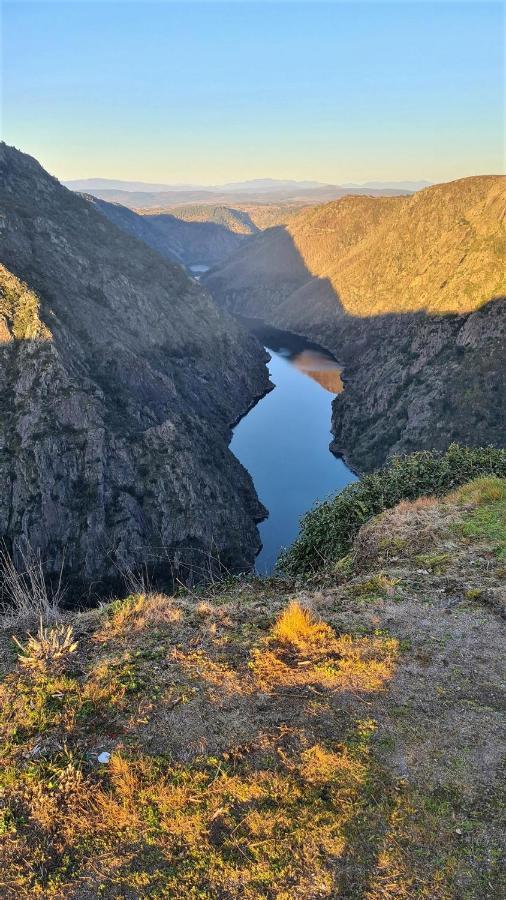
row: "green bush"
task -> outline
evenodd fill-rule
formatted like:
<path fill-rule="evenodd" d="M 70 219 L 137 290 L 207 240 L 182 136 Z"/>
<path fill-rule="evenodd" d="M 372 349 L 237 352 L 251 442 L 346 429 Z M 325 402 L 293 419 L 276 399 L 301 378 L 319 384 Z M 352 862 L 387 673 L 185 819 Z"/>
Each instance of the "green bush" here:
<path fill-rule="evenodd" d="M 302 518 L 300 534 L 294 543 L 280 554 L 276 568 L 288 575 L 311 574 L 338 560 L 346 555 L 360 527 L 374 516 L 404 499 L 411 500 L 428 495 L 440 496 L 480 475 L 495 475 L 506 478 L 506 450 L 492 447 L 472 448 L 452 444 L 446 452 L 424 451 L 393 459 L 389 465 L 346 487 L 342 492 L 318 505 Z"/>

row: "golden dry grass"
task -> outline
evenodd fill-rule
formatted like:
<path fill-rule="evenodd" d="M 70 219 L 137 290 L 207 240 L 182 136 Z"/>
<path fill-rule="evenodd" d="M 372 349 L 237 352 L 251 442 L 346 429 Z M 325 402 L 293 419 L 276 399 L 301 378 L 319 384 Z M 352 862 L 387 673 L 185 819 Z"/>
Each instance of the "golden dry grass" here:
<path fill-rule="evenodd" d="M 288 646 L 296 650 L 317 651 L 333 640 L 334 634 L 331 628 L 323 622 L 314 618 L 308 609 L 302 607 L 298 601 L 292 600 L 277 619 L 271 630 L 271 634 L 275 641 Z"/>
<path fill-rule="evenodd" d="M 237 583 L 196 596 L 137 595 L 73 618 L 78 644 L 64 672 L 22 667 L 12 652 L 0 690 L 0 894 L 8 900 L 32 897 L 72 900 L 127 898 L 316 900 L 414 898 L 422 900 L 484 900 L 501 895 L 498 829 L 500 806 L 499 762 L 501 717 L 493 694 L 502 659 L 496 613 L 482 602 L 495 576 L 488 551 L 473 557 L 464 536 L 443 575 L 446 586 L 460 573 L 461 608 L 445 607 L 438 574 L 428 567 L 376 568 L 382 551 L 377 541 L 369 572 L 299 597 L 293 587 L 275 580 Z M 441 540 L 460 541 L 450 528 L 449 500 L 404 510 L 391 520 L 391 538 L 435 516 L 431 553 L 442 555 Z M 483 581 L 482 593 L 470 595 L 477 572 Z M 364 604 L 363 585 L 375 586 Z"/>

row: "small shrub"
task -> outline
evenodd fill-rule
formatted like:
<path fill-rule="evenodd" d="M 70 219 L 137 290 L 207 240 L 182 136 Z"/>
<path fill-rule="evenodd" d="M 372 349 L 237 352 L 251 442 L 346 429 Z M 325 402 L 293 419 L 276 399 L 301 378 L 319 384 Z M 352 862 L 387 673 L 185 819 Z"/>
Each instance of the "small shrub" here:
<path fill-rule="evenodd" d="M 348 486 L 340 493 L 317 506 L 302 518 L 300 535 L 294 543 L 281 554 L 276 567 L 288 575 L 306 575 L 314 573 L 335 562 L 347 554 L 360 527 L 374 516 L 404 500 L 415 500 L 420 497 L 441 496 L 480 476 L 506 477 L 506 450 L 491 447 L 470 448 L 452 444 L 446 452 L 424 451 L 393 459 L 389 465 Z"/>
<path fill-rule="evenodd" d="M 29 635 L 27 643 L 23 645 L 15 637 L 13 638 L 20 651 L 18 658 L 19 663 L 25 668 L 44 673 L 50 670 L 53 674 L 64 669 L 70 655 L 76 651 L 78 645 L 74 638 L 74 633 L 71 625 L 66 626 L 62 624 L 49 628 L 43 626 L 41 620 L 38 632 L 36 636 Z"/>

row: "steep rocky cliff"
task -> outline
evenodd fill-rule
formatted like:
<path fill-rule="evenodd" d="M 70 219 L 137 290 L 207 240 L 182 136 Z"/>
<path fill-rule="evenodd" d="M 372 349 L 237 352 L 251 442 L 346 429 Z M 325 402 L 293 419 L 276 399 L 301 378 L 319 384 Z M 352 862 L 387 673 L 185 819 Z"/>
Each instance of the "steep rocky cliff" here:
<path fill-rule="evenodd" d="M 123 567 L 134 570 L 145 563 L 167 581 L 174 570 L 198 575 L 209 566 L 209 553 L 233 570 L 243 570 L 252 564 L 259 542 L 255 524 L 264 514 L 248 474 L 228 450 L 230 426 L 269 386 L 260 346 L 226 315 L 219 312 L 202 289 L 177 266 L 109 223 L 88 200 L 67 190 L 45 172 L 35 160 L 3 144 L 0 150 L 0 535 L 18 560 L 27 543 L 41 555 L 48 576 L 56 574 L 64 562 L 65 577 L 84 591 L 103 591 Z"/>
<path fill-rule="evenodd" d="M 257 316 L 278 327 L 304 334 L 331 350 L 344 365 L 345 391 L 333 402 L 334 449 L 343 451 L 354 467 L 363 471 L 381 464 L 388 454 L 424 448 L 445 448 L 453 439 L 469 444 L 506 444 L 506 317 L 504 263 L 506 245 L 504 178 L 485 176 L 438 185 L 410 197 L 392 198 L 351 197 L 298 214 L 287 226 L 270 229 L 253 238 L 228 261 L 205 276 L 206 284 L 219 304 L 247 316 Z"/>

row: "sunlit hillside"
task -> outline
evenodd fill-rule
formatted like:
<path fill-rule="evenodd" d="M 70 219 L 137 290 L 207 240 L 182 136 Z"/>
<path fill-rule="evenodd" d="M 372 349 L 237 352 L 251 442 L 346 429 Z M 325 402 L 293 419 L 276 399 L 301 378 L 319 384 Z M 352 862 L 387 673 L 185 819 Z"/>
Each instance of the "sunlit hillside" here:
<path fill-rule="evenodd" d="M 162 211 L 187 222 L 211 222 L 223 226 L 232 232 L 242 234 L 251 234 L 256 232 L 257 228 L 247 213 L 242 210 L 220 205 L 200 204 L 175 206 Z M 138 210 L 152 216 L 163 210 L 152 209 Z"/>
<path fill-rule="evenodd" d="M 290 274 L 298 288 L 304 286 L 311 278 L 328 279 L 338 300 L 347 313 L 360 317 L 399 312 L 462 313 L 470 312 L 506 290 L 505 262 L 506 246 L 505 216 L 506 212 L 506 180 L 498 176 L 479 176 L 433 186 L 408 197 L 381 198 L 349 197 L 299 213 L 277 232 L 267 232 L 245 247 L 221 268 L 215 280 L 239 288 L 258 284 L 258 273 L 272 283 Z M 305 304 L 311 303 L 311 289 L 305 292 Z"/>

